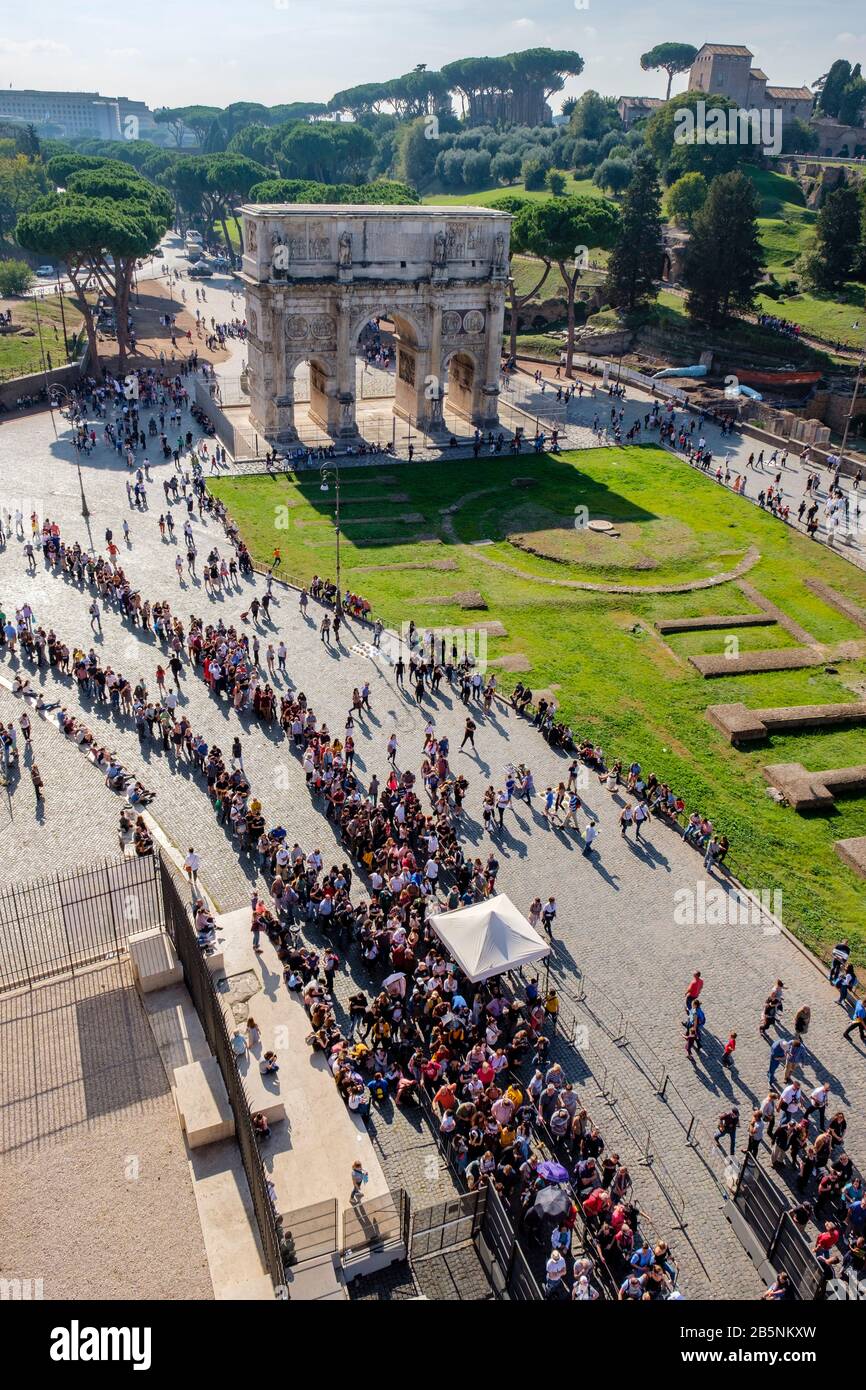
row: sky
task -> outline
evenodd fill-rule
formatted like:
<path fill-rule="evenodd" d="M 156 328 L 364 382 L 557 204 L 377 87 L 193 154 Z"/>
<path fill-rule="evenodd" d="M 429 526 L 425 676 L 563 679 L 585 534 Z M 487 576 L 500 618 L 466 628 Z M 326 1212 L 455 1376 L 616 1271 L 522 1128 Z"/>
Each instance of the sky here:
<path fill-rule="evenodd" d="M 196 103 L 224 106 L 235 100 L 253 100 L 269 105 L 297 100 L 328 100 L 335 91 L 361 82 L 388 79 L 425 62 L 431 70 L 462 56 L 495 55 L 535 46 L 574 49 L 584 58 L 584 70 L 552 104 L 593 87 L 606 95 L 664 95 L 666 76 L 640 70 L 640 54 L 661 41 L 745 43 L 774 86 L 810 84 L 839 56 L 866 63 L 866 15 L 861 0 L 835 0 L 817 9 L 811 0 L 730 0 L 708 21 L 694 5 L 668 0 L 651 5 L 630 0 L 380 0 L 146 0 L 144 6 L 124 9 L 116 0 L 81 0 L 81 11 L 64 0 L 39 0 L 12 13 L 10 0 L 6 0 L 0 39 L 0 81 L 5 87 L 88 90 L 146 101 L 150 107 Z M 673 91 L 684 90 L 684 80 L 675 78 Z"/>

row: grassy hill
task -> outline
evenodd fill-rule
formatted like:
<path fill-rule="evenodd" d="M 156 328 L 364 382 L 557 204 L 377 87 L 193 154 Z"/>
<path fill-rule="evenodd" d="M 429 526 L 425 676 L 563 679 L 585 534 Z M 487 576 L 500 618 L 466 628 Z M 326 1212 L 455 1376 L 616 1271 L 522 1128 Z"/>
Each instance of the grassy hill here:
<path fill-rule="evenodd" d="M 527 191 L 523 183 L 516 183 L 505 186 L 499 184 L 491 188 L 455 193 L 446 190 L 428 193 L 422 200 L 424 204 L 449 205 L 487 206 L 497 198 L 505 194 L 516 196 L 534 201 L 541 201 L 551 196 L 547 190 Z M 599 197 L 603 196 L 602 191 L 589 179 L 575 179 L 573 175 L 563 171 L 566 179 L 566 197 L 579 194 Z"/>

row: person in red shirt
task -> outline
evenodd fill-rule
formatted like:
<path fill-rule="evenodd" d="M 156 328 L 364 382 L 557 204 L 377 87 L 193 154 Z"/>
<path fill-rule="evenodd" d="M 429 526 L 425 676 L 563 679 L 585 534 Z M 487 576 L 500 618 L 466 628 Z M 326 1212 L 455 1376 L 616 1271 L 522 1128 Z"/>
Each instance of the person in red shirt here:
<path fill-rule="evenodd" d="M 583 1201 L 583 1209 L 586 1214 L 596 1216 L 603 1212 L 607 1213 L 610 1209 L 610 1197 L 604 1188 L 599 1187 L 592 1190 Z"/>
<path fill-rule="evenodd" d="M 434 1106 L 438 1108 L 441 1113 L 454 1109 L 457 1103 L 456 1094 L 456 1082 L 442 1085 L 434 1096 L 433 1101 Z"/>
<path fill-rule="evenodd" d="M 700 971 L 696 971 L 692 980 L 687 989 L 685 999 L 685 1009 L 687 1013 L 692 1002 L 697 1000 L 703 988 L 704 982 Z"/>
<path fill-rule="evenodd" d="M 838 1227 L 831 1221 L 827 1221 L 823 1232 L 819 1234 L 815 1242 L 813 1249 L 816 1254 L 822 1251 L 828 1251 L 838 1244 L 840 1237 L 840 1232 Z"/>
<path fill-rule="evenodd" d="M 724 1048 L 722 1062 L 723 1066 L 733 1067 L 733 1057 L 736 1047 L 737 1034 L 732 1031 Z"/>
<path fill-rule="evenodd" d="M 486 1088 L 495 1078 L 495 1071 L 488 1059 L 478 1068 L 476 1074 Z"/>

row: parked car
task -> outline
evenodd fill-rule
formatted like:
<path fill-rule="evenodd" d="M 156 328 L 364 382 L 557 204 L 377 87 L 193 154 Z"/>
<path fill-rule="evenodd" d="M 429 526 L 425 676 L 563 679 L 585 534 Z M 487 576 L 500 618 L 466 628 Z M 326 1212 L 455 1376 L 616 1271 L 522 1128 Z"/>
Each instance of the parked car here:
<path fill-rule="evenodd" d="M 196 264 L 192 265 L 188 273 L 190 278 L 211 278 L 214 272 L 212 266 L 209 262 L 201 261 Z"/>
<path fill-rule="evenodd" d="M 49 264 L 45 264 L 37 268 L 36 273 L 35 271 L 37 277 L 45 279 L 52 279 L 56 278 L 57 274 L 55 267 Z"/>

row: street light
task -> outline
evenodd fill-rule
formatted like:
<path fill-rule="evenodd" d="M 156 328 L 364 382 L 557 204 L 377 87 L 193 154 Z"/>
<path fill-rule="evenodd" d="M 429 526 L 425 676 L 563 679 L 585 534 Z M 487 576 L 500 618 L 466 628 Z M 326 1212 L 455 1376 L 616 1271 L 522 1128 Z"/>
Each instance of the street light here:
<path fill-rule="evenodd" d="M 328 477 L 333 477 L 335 486 L 335 499 L 336 503 L 335 518 L 336 548 L 336 577 L 337 597 L 335 611 L 340 613 L 342 605 L 340 546 L 340 477 L 338 465 L 332 468 L 322 465 L 320 469 L 321 483 L 320 489 L 323 493 L 329 491 Z"/>
<path fill-rule="evenodd" d="M 866 352 L 861 351 L 850 405 L 846 420 L 839 453 L 839 461 L 840 467 L 844 463 L 846 446 L 855 410 L 855 405 L 863 374 L 866 357 Z"/>
<path fill-rule="evenodd" d="M 70 394 L 67 388 L 58 384 L 50 386 L 48 393 L 49 406 L 55 438 L 58 439 L 56 424 L 54 418 L 54 407 L 61 401 L 68 403 Z M 86 521 L 91 515 L 88 507 L 83 485 L 83 479 L 80 466 L 80 457 L 76 452 L 76 464 L 82 504 L 81 511 L 82 516 Z"/>

